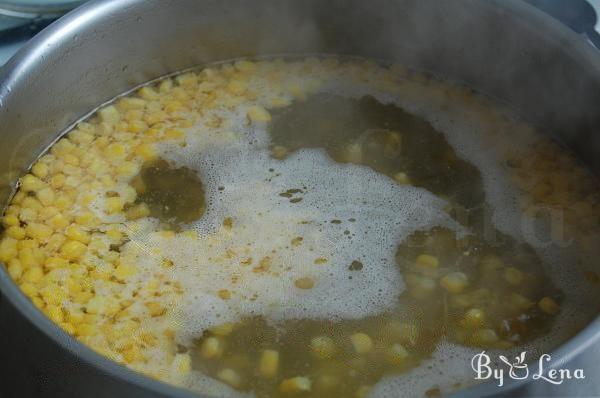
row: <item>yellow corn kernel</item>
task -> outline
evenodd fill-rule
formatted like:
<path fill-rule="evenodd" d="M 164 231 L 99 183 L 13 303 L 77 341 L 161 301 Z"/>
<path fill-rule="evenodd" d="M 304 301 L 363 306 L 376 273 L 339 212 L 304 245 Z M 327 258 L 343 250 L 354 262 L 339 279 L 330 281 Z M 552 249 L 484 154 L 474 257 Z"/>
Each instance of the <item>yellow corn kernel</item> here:
<path fill-rule="evenodd" d="M 473 336 L 473 342 L 478 345 L 484 346 L 488 346 L 498 342 L 499 339 L 495 331 L 491 329 L 480 329 L 475 332 Z"/>
<path fill-rule="evenodd" d="M 63 174 L 56 174 L 51 177 L 50 181 L 50 185 L 55 189 L 62 187 L 65 184 L 66 180 L 66 176 Z"/>
<path fill-rule="evenodd" d="M 84 131 L 79 129 L 71 131 L 68 135 L 68 138 L 73 142 L 81 146 L 86 146 L 90 144 L 94 139 L 94 130 L 93 126 L 90 132 Z"/>
<path fill-rule="evenodd" d="M 108 230 L 107 230 L 105 234 L 108 239 L 113 243 L 120 243 L 123 238 L 123 234 L 120 230 L 113 228 Z"/>
<path fill-rule="evenodd" d="M 516 310 L 521 311 L 525 311 L 531 308 L 534 304 L 533 302 L 526 297 L 520 294 L 516 293 L 512 293 L 509 298 L 509 304 L 513 306 Z"/>
<path fill-rule="evenodd" d="M 389 349 L 386 353 L 386 360 L 391 364 L 396 365 L 400 365 L 405 362 L 408 357 L 409 357 L 409 353 L 404 346 L 398 343 L 394 343 Z"/>
<path fill-rule="evenodd" d="M 20 183 L 20 188 L 25 192 L 32 192 L 41 190 L 45 187 L 45 183 L 37 177 L 32 174 L 27 174 L 21 178 Z"/>
<path fill-rule="evenodd" d="M 38 297 L 31 297 L 31 300 L 32 302 L 38 309 L 43 310 L 45 306 L 45 303 Z"/>
<path fill-rule="evenodd" d="M 73 240 L 78 241 L 82 243 L 87 244 L 90 242 L 90 235 L 80 227 L 76 225 L 72 225 L 68 227 L 67 227 L 65 231 L 65 235 L 69 238 Z"/>
<path fill-rule="evenodd" d="M 71 324 L 67 322 L 63 322 L 58 325 L 65 331 L 65 332 L 71 335 L 74 335 L 75 333 L 75 327 Z"/>
<path fill-rule="evenodd" d="M 179 101 L 175 100 L 171 100 L 166 102 L 164 108 L 165 112 L 170 113 L 174 113 L 179 111 L 183 109 L 183 104 Z"/>
<path fill-rule="evenodd" d="M 7 227 L 14 226 L 18 226 L 20 223 L 18 217 L 15 215 L 5 215 L 2 220 L 3 224 Z"/>
<path fill-rule="evenodd" d="M 514 286 L 519 285 L 523 282 L 523 280 L 526 276 L 520 271 L 514 267 L 507 267 L 504 271 L 504 280 L 505 280 L 510 284 Z"/>
<path fill-rule="evenodd" d="M 150 315 L 153 317 L 158 317 L 163 315 L 167 312 L 167 308 L 165 307 L 161 304 L 157 302 L 151 301 L 152 302 L 148 302 L 144 303 L 144 304 L 149 311 Z"/>
<path fill-rule="evenodd" d="M 38 289 L 31 283 L 25 282 L 27 283 L 23 283 L 19 286 L 23 293 L 29 297 L 33 297 L 37 296 L 38 292 Z"/>
<path fill-rule="evenodd" d="M 93 227 L 99 224 L 99 220 L 93 213 L 88 211 L 79 215 L 75 218 L 76 223 L 82 226 L 89 227 Z"/>
<path fill-rule="evenodd" d="M 541 310 L 545 313 L 551 315 L 555 315 L 560 311 L 560 307 L 556 301 L 550 297 L 544 297 L 539 301 L 538 305 Z"/>
<path fill-rule="evenodd" d="M 32 239 L 45 240 L 51 236 L 53 232 L 52 228 L 49 227 L 43 224 L 37 223 L 29 223 L 26 228 L 26 232 L 27 236 L 31 237 Z"/>
<path fill-rule="evenodd" d="M 62 310 L 59 306 L 55 305 L 48 305 L 45 310 L 46 314 L 54 323 L 59 324 L 63 322 L 63 318 L 64 318 Z"/>
<path fill-rule="evenodd" d="M 56 230 L 62 229 L 67 227 L 68 226 L 70 221 L 69 220 L 64 214 L 59 213 L 52 217 L 48 220 L 48 225 L 49 225 Z"/>
<path fill-rule="evenodd" d="M 114 273 L 115 277 L 121 280 L 124 280 L 131 276 L 135 275 L 137 271 L 135 266 L 134 265 L 126 264 L 120 264 L 120 265 L 116 267 Z"/>
<path fill-rule="evenodd" d="M 200 349 L 200 353 L 203 358 L 208 359 L 217 359 L 221 357 L 225 349 L 224 344 L 219 338 L 211 336 L 205 339 L 202 343 Z"/>
<path fill-rule="evenodd" d="M 39 212 L 39 216 L 42 221 L 43 219 L 45 223 L 48 224 L 48 220 L 55 216 L 55 215 L 60 214 L 60 210 L 53 206 L 49 206 L 42 208 Z"/>
<path fill-rule="evenodd" d="M 142 355 L 138 346 L 134 344 L 132 344 L 122 351 L 121 354 L 125 362 L 129 364 L 133 363 L 141 359 Z"/>
<path fill-rule="evenodd" d="M 240 95 L 244 93 L 247 89 L 247 83 L 243 81 L 239 80 L 231 80 L 227 86 L 226 88 L 229 93 L 236 95 Z"/>
<path fill-rule="evenodd" d="M 232 387 L 237 388 L 241 385 L 242 381 L 241 377 L 235 370 L 228 368 L 221 370 L 217 375 L 218 379 L 224 382 Z"/>
<path fill-rule="evenodd" d="M 415 262 L 418 269 L 428 274 L 432 271 L 437 272 L 439 265 L 439 261 L 437 257 L 430 255 L 426 254 L 422 254 L 417 257 Z"/>
<path fill-rule="evenodd" d="M 127 156 L 127 151 L 126 147 L 122 144 L 118 143 L 112 143 L 107 146 L 104 150 L 104 154 L 110 159 L 123 159 Z"/>
<path fill-rule="evenodd" d="M 269 112 L 264 108 L 259 106 L 250 106 L 247 111 L 247 115 L 251 123 L 269 122 L 271 120 L 271 116 Z"/>
<path fill-rule="evenodd" d="M 191 370 L 191 358 L 189 354 L 185 353 L 177 353 L 174 358 L 172 365 L 176 372 L 181 375 L 187 375 Z"/>
<path fill-rule="evenodd" d="M 461 325 L 466 328 L 476 328 L 480 327 L 484 324 L 485 320 L 485 312 L 478 308 L 472 308 L 466 312 L 461 322 Z"/>
<path fill-rule="evenodd" d="M 173 82 L 170 78 L 164 79 L 166 80 L 161 81 L 158 87 L 159 92 L 163 94 L 168 93 L 173 87 Z"/>
<path fill-rule="evenodd" d="M 122 211 L 124 206 L 124 203 L 121 197 L 115 196 L 116 197 L 112 197 L 106 198 L 105 203 L 105 211 L 109 214 L 113 214 L 118 213 Z"/>
<path fill-rule="evenodd" d="M 332 358 L 336 351 L 336 346 L 334 342 L 330 337 L 324 336 L 318 336 L 311 339 L 310 345 L 311 353 L 315 356 L 321 359 L 327 359 Z"/>
<path fill-rule="evenodd" d="M 145 99 L 128 96 L 129 97 L 124 97 L 119 100 L 117 105 L 121 110 L 143 109 L 146 107 L 147 103 Z"/>
<path fill-rule="evenodd" d="M 93 325 L 86 323 L 81 323 L 76 326 L 75 331 L 75 335 L 80 336 L 92 336 L 97 334 L 97 327 Z"/>
<path fill-rule="evenodd" d="M 37 220 L 38 216 L 38 212 L 36 209 L 30 208 L 21 208 L 20 211 L 19 216 L 20 220 L 27 222 L 33 222 Z"/>
<path fill-rule="evenodd" d="M 440 280 L 440 284 L 444 289 L 453 294 L 458 294 L 462 292 L 466 288 L 468 284 L 468 279 L 467 275 L 461 272 L 453 272 L 446 275 Z"/>
<path fill-rule="evenodd" d="M 230 335 L 233 331 L 235 326 L 233 323 L 223 323 L 223 324 L 209 328 L 210 332 L 218 336 L 226 336 Z"/>
<path fill-rule="evenodd" d="M 7 269 L 9 274 L 14 281 L 18 281 L 21 277 L 23 272 L 23 268 L 19 260 L 15 258 L 14 258 L 9 261 L 8 260 L 8 265 Z"/>
<path fill-rule="evenodd" d="M 110 105 L 103 108 L 98 111 L 98 115 L 101 122 L 111 124 L 115 124 L 120 121 L 120 115 L 118 110 L 115 106 L 111 105 Z"/>
<path fill-rule="evenodd" d="M 78 166 L 80 162 L 79 158 L 71 153 L 64 155 L 62 159 L 65 163 L 74 166 Z"/>
<path fill-rule="evenodd" d="M 153 334 L 149 332 L 141 332 L 139 336 L 140 340 L 146 345 L 150 347 L 154 347 L 158 345 L 158 341 L 157 337 Z"/>
<path fill-rule="evenodd" d="M 142 144 L 136 148 L 135 153 L 139 156 L 146 161 L 153 160 L 156 156 L 156 152 L 154 149 L 153 145 L 149 144 Z"/>
<path fill-rule="evenodd" d="M 266 378 L 273 378 L 277 376 L 279 365 L 279 352 L 275 350 L 271 350 L 267 349 L 262 352 L 259 365 L 259 371 L 262 376 Z"/>
<path fill-rule="evenodd" d="M 72 206 L 72 201 L 67 197 L 63 195 L 64 196 L 59 196 L 55 201 L 54 205 L 58 208 L 62 210 L 64 210 Z"/>
<path fill-rule="evenodd" d="M 66 293 L 62 290 L 60 286 L 55 283 L 51 283 L 39 291 L 42 298 L 47 304 L 56 305 L 61 305 L 62 303 L 67 297 Z"/>
<path fill-rule="evenodd" d="M 6 232 L 6 236 L 8 236 L 17 240 L 25 239 L 26 233 L 25 229 L 17 225 L 13 225 L 6 229 L 5 234 Z"/>
<path fill-rule="evenodd" d="M 159 95 L 154 88 L 148 86 L 144 86 L 138 90 L 138 95 L 142 98 L 146 100 L 154 100 L 159 98 Z"/>
<path fill-rule="evenodd" d="M 181 138 L 185 136 L 185 132 L 184 131 L 179 129 L 171 128 L 172 129 L 167 129 L 164 133 L 163 138 L 168 139 L 176 139 Z"/>
<path fill-rule="evenodd" d="M 279 386 L 279 391 L 284 394 L 294 394 L 311 391 L 312 385 L 310 378 L 299 376 L 294 377 L 286 379 L 281 382 Z"/>
<path fill-rule="evenodd" d="M 411 181 L 408 175 L 404 172 L 396 172 L 393 177 L 396 182 L 402 185 L 403 185 L 411 184 Z"/>
<path fill-rule="evenodd" d="M 371 351 L 373 347 L 373 343 L 371 337 L 364 333 L 356 333 L 352 335 L 351 334 L 350 339 L 353 347 L 356 353 L 361 354 L 365 354 Z"/>
<path fill-rule="evenodd" d="M 112 316 L 116 314 L 120 309 L 120 307 L 116 299 L 111 297 L 101 296 L 94 296 L 87 302 L 86 309 L 88 313 L 93 314 Z"/>
<path fill-rule="evenodd" d="M 48 176 L 49 171 L 48 167 L 45 163 L 37 162 L 32 168 L 31 170 L 33 175 L 41 179 L 42 179 Z"/>
<path fill-rule="evenodd" d="M 287 155 L 288 154 L 288 150 L 286 147 L 277 145 L 278 146 L 274 146 L 271 150 L 271 153 L 274 158 L 280 160 L 284 159 Z"/>
<path fill-rule="evenodd" d="M 134 162 L 130 161 L 125 161 L 117 167 L 116 171 L 117 171 L 118 176 L 123 177 L 130 178 L 136 175 L 139 171 L 140 170 L 140 166 Z"/>
<path fill-rule="evenodd" d="M 4 237 L 0 242 L 0 261 L 6 263 L 11 259 L 17 256 L 17 240 L 13 238 L 9 237 Z"/>
<path fill-rule="evenodd" d="M 60 250 L 60 254 L 65 258 L 71 260 L 75 260 L 81 257 L 85 253 L 87 249 L 86 245 L 78 241 L 73 240 L 69 240 L 61 246 Z"/>
<path fill-rule="evenodd" d="M 43 267 L 37 266 L 33 266 L 25 271 L 22 276 L 22 281 L 27 283 L 31 283 L 33 284 L 40 281 L 44 275 L 42 268 Z"/>

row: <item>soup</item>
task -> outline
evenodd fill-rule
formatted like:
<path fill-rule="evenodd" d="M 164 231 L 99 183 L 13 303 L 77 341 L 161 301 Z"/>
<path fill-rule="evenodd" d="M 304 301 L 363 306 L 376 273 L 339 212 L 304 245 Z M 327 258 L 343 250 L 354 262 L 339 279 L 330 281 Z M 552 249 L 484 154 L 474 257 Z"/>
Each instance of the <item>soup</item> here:
<path fill-rule="evenodd" d="M 35 162 L 21 181 L 4 215 L 0 257 L 14 281 L 41 311 L 75 338 L 105 356 L 152 377 L 207 394 L 226 396 L 384 397 L 402 395 L 431 396 L 472 385 L 471 356 L 483 349 L 494 352 L 549 351 L 581 329 L 596 314 L 598 277 L 593 262 L 600 223 L 597 179 L 578 164 L 568 151 L 500 105 L 460 85 L 406 69 L 358 59 L 325 58 L 238 60 L 161 79 L 114 100 L 68 131 Z"/>

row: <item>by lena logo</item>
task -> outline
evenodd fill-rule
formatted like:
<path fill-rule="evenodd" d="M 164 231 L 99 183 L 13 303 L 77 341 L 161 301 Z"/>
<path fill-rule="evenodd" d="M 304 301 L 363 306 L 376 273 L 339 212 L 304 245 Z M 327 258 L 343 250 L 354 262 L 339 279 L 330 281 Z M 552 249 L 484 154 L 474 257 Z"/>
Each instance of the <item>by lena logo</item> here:
<path fill-rule="evenodd" d="M 574 369 L 576 370 L 554 368 L 546 369 L 545 367 L 551 359 L 551 355 L 545 354 L 541 355 L 538 360 L 538 368 L 536 372 L 530 373 L 526 360 L 526 352 L 522 352 L 512 361 L 503 355 L 498 355 L 498 359 L 507 366 L 494 367 L 490 357 L 484 350 L 481 353 L 474 355 L 471 361 L 472 368 L 475 373 L 475 379 L 480 380 L 494 379 L 498 382 L 498 386 L 503 386 L 506 377 L 516 380 L 522 380 L 526 379 L 539 380 L 553 384 L 558 385 L 562 384 L 565 380 L 576 379 L 580 380 L 585 378 L 583 369 Z"/>

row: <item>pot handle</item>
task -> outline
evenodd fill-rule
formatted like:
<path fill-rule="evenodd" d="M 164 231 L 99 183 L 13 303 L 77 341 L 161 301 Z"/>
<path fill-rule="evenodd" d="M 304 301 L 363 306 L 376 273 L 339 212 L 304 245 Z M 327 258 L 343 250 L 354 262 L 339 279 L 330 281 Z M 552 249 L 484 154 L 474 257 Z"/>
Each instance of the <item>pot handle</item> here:
<path fill-rule="evenodd" d="M 600 50 L 600 34 L 594 29 L 583 33 L 582 36 L 593 46 L 597 49 Z"/>

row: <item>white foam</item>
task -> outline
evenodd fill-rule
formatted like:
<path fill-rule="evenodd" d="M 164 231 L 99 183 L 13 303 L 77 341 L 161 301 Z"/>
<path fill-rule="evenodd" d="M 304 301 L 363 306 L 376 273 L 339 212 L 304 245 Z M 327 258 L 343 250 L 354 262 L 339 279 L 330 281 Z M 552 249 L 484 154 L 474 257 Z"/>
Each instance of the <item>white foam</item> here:
<path fill-rule="evenodd" d="M 394 259 L 397 244 L 414 231 L 442 225 L 459 230 L 458 226 L 442 210 L 445 203 L 423 189 L 398 185 L 392 180 L 363 166 L 335 163 L 321 150 L 301 150 L 282 161 L 272 159 L 265 149 L 213 148 L 209 151 L 189 158 L 183 152 L 167 155 L 179 163 L 198 170 L 206 183 L 207 210 L 205 216 L 192 226 L 199 232 L 197 239 L 181 235 L 171 239 L 164 239 L 157 235 L 148 237 L 148 244 L 160 248 L 175 264 L 186 294 L 183 307 L 184 326 L 180 335 L 183 341 L 197 336 L 210 326 L 252 315 L 262 315 L 273 321 L 302 318 L 339 319 L 355 319 L 392 309 L 405 287 Z M 305 290 L 295 287 L 295 281 L 301 278 L 311 278 L 316 283 L 312 289 Z M 279 194 L 292 189 L 302 189 L 294 197 L 303 199 L 295 204 Z M 269 257 L 269 272 L 256 272 L 256 266 Z M 356 260 L 363 264 L 362 271 L 349 271 L 349 265 Z M 223 288 L 233 293 L 230 300 L 222 300 L 218 294 Z M 233 230 L 221 227 L 226 216 L 233 219 Z M 304 238 L 299 246 L 295 246 L 290 242 L 297 237 Z M 314 264 L 318 258 L 328 259 L 326 264 Z M 251 265 L 242 265 L 250 256 L 252 261 Z M 238 278 L 235 284 L 230 280 L 234 274 Z"/>

